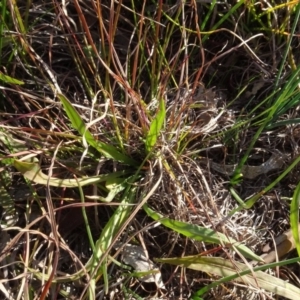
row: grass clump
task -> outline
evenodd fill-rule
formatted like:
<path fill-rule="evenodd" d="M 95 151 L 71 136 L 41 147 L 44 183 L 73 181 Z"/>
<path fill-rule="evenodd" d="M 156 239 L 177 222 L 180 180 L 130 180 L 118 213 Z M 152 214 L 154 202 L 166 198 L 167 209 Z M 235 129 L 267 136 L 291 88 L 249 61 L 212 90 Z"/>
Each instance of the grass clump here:
<path fill-rule="evenodd" d="M 299 189 L 299 60 L 296 54 L 300 7 L 298 3 L 240 1 L 236 3 L 199 1 L 183 2 L 115 1 L 25 2 L 8 1 L 1 4 L 0 48 L 1 140 L 1 274 L 0 291 L 6 299 L 199 299 L 277 298 L 298 299 L 300 292 L 297 281 L 299 257 L 298 211 Z"/>

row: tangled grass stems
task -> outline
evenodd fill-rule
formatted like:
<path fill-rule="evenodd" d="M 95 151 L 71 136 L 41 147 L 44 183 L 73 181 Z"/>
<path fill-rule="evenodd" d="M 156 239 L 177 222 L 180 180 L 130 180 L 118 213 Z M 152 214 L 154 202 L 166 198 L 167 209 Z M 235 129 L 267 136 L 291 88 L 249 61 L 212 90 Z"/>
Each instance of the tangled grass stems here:
<path fill-rule="evenodd" d="M 1 292 L 7 299 L 62 298 L 90 299 L 111 297 L 120 298 L 188 299 L 193 295 L 207 299 L 225 297 L 232 299 L 239 297 L 275 297 L 276 293 L 291 299 L 300 293 L 296 283 L 292 279 L 288 287 L 282 278 L 276 278 L 280 291 L 267 282 L 276 277 L 271 269 L 263 282 L 264 268 L 271 268 L 272 264 L 263 265 L 253 269 L 246 255 L 260 259 L 266 245 L 272 246 L 272 233 L 276 235 L 275 244 L 291 229 L 296 239 L 299 169 L 298 165 L 299 123 L 299 58 L 295 55 L 300 5 L 295 2 L 256 3 L 252 1 L 240 1 L 236 4 L 198 1 L 170 3 L 141 1 L 75 1 L 68 3 L 17 2 L 9 0 L 1 6 L 0 45 L 1 67 L 0 73 L 1 171 L 1 267 L 7 278 L 0 285 Z M 145 264 L 153 267 L 152 258 L 159 257 L 163 285 L 146 281 L 145 276 L 153 273 L 152 269 L 136 270 L 122 267 L 120 255 L 113 258 L 115 252 L 125 255 L 127 243 L 140 245 Z M 278 265 L 287 277 L 298 275 L 293 265 L 283 268 L 291 261 L 280 255 Z M 283 154 L 277 167 L 263 173 L 274 151 Z M 206 283 L 220 277 L 226 269 L 221 260 L 230 265 L 231 273 L 212 284 Z M 238 283 L 232 279 L 241 278 L 241 271 L 250 273 L 249 282 Z M 199 252 L 203 269 L 189 267 L 197 262 Z M 240 173 L 254 168 L 258 176 Z M 283 255 L 298 255 L 289 249 Z M 235 169 L 234 175 L 227 171 L 232 165 Z M 142 206 L 154 212 L 148 215 Z M 294 199 L 290 206 L 286 198 Z"/>

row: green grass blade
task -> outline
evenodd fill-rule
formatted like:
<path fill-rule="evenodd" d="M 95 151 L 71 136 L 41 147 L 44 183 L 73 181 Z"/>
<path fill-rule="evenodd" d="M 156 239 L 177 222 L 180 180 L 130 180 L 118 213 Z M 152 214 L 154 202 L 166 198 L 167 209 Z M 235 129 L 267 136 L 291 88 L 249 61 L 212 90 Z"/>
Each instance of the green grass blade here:
<path fill-rule="evenodd" d="M 23 22 L 23 19 L 20 12 L 16 2 L 15 0 L 13 1 L 11 1 L 11 8 L 13 9 L 14 15 L 16 19 L 16 22 L 19 28 L 20 32 L 20 33 L 25 34 L 26 34 L 27 31 Z"/>
<path fill-rule="evenodd" d="M 0 65 L 3 65 L 1 64 L 2 58 L 2 50 L 4 42 L 4 34 L 5 22 L 6 10 L 7 6 L 6 4 L 6 0 L 2 0 L 2 3 L 0 3 L 0 16 L 1 20 L 0 25 Z"/>
<path fill-rule="evenodd" d="M 148 153 L 149 153 L 156 144 L 159 134 L 163 126 L 166 114 L 165 102 L 163 98 L 161 98 L 161 100 L 159 102 L 159 110 L 156 116 L 152 122 L 150 126 L 150 128 L 146 138 L 146 149 Z"/>
<path fill-rule="evenodd" d="M 299 225 L 298 227 L 299 221 L 299 215 L 300 195 L 300 183 L 298 183 L 298 184 L 293 195 L 293 196 L 290 208 L 290 220 L 292 231 L 293 237 L 295 241 L 296 247 L 298 254 L 299 258 L 300 256 L 300 246 L 299 229 L 298 231 Z"/>
<path fill-rule="evenodd" d="M 115 197 L 118 194 L 126 188 L 128 183 L 127 179 L 115 178 L 112 179 L 107 181 L 106 182 L 105 186 L 108 190 L 109 191 L 107 196 L 103 201 L 107 202 L 111 202 Z"/>
<path fill-rule="evenodd" d="M 135 161 L 129 157 L 119 152 L 115 147 L 96 140 L 87 128 L 84 122 L 69 100 L 62 94 L 58 94 L 58 97 L 62 103 L 74 129 L 76 129 L 87 142 L 91 146 L 93 147 L 101 153 L 106 157 L 126 164 L 133 165 L 138 165 Z"/>
<path fill-rule="evenodd" d="M 279 121 L 269 126 L 267 126 L 267 129 L 273 129 L 279 127 L 283 127 L 288 125 L 292 125 L 299 124 L 300 122 L 300 118 L 296 118 L 294 119 L 289 119 L 281 121 Z"/>
<path fill-rule="evenodd" d="M 209 20 L 214 12 L 216 8 L 215 5 L 216 7 L 216 2 L 217 2 L 216 0 L 212 0 L 212 3 L 210 4 L 209 9 L 205 15 L 204 19 L 201 23 L 201 31 L 205 31 L 206 30 L 206 26 Z M 196 0 L 196 2 L 200 2 L 201 4 L 201 1 L 198 1 Z M 210 28 L 207 29 L 210 30 Z"/>
<path fill-rule="evenodd" d="M 282 90 L 279 94 L 277 98 L 271 106 L 271 108 L 268 113 L 264 118 L 263 121 L 252 139 L 244 155 L 236 168 L 232 178 L 230 181 L 230 185 L 234 186 L 240 182 L 241 178 L 241 169 L 245 164 L 252 149 L 262 133 L 266 128 L 274 123 L 278 119 L 281 114 L 285 112 L 287 108 L 291 108 L 290 99 L 294 94 L 296 89 L 298 89 L 298 79 L 300 68 L 295 72 L 294 72 L 287 82 Z M 293 105 L 299 102 L 297 96 L 296 100 L 292 100 Z M 298 92 L 296 90 L 296 96 Z"/>
<path fill-rule="evenodd" d="M 233 15 L 236 10 L 238 10 L 239 7 L 243 5 L 245 1 L 244 0 L 240 0 L 242 1 L 239 1 L 229 10 L 227 12 L 216 24 L 209 29 L 209 31 L 213 31 L 219 29 L 221 25 Z M 209 36 L 204 36 L 202 40 L 202 44 L 203 43 L 207 40 Z M 215 2 L 214 2 L 210 5 L 215 5 Z"/>
<path fill-rule="evenodd" d="M 278 184 L 285 176 L 289 174 L 294 167 L 299 163 L 300 163 L 300 156 L 298 156 L 284 172 L 283 172 L 270 184 L 261 191 L 249 199 L 243 204 L 239 206 L 235 209 L 230 212 L 229 214 L 230 216 L 237 212 L 242 210 L 243 209 L 248 209 L 252 207 L 260 198 Z M 234 197 L 238 196 L 237 194 L 233 194 Z M 231 191 L 233 190 L 232 188 Z"/>
<path fill-rule="evenodd" d="M 296 7 L 296 11 L 293 23 L 289 36 L 288 41 L 287 39 L 285 50 L 281 59 L 281 63 L 277 74 L 276 79 L 274 86 L 274 88 L 277 88 L 282 77 L 283 70 L 287 60 L 288 54 L 291 48 L 291 44 L 293 39 L 293 36 L 299 23 L 300 13 L 300 5 L 299 3 Z"/>
<path fill-rule="evenodd" d="M 91 229 L 89 222 L 88 216 L 84 204 L 82 207 L 82 213 L 86 230 L 87 231 L 87 235 L 89 240 L 90 246 L 93 251 L 95 251 L 95 247 L 92 234 Z M 81 202 L 83 205 L 85 202 L 85 198 L 83 190 L 79 182 L 77 183 Z"/>
<path fill-rule="evenodd" d="M 251 285 L 271 292 L 289 299 L 300 299 L 300 289 L 285 281 L 261 271 L 262 267 L 253 268 L 253 270 L 249 269 L 249 267 L 244 264 L 235 261 L 234 263 L 229 260 L 217 257 L 205 257 L 197 255 L 199 256 L 191 256 L 179 258 L 161 259 L 155 259 L 156 262 L 167 263 L 174 265 L 180 265 L 195 270 L 209 273 L 223 277 L 223 278 L 204 288 L 197 292 L 195 296 L 202 296 L 210 289 L 223 283 L 234 280 L 242 283 L 246 282 Z M 262 268 L 267 269 L 269 265 L 266 265 Z"/>
<path fill-rule="evenodd" d="M 197 299 L 196 296 L 202 296 L 212 288 L 217 286 L 223 283 L 231 281 L 239 277 L 250 273 L 252 271 L 248 269 L 248 270 L 243 271 L 235 274 L 234 275 L 225 277 L 210 284 L 206 286 L 197 292 L 192 299 Z M 285 261 L 268 264 L 262 266 L 256 267 L 252 270 L 255 272 L 273 268 L 280 266 L 285 266 L 289 264 L 297 263 L 299 262 L 299 258 L 287 260 Z M 299 298 L 299 291 L 296 290 L 296 293 L 295 298 L 292 297 L 292 293 L 295 291 L 294 286 L 290 287 L 290 284 L 282 286 L 288 288 L 284 290 L 287 292 L 286 297 L 290 299 L 297 299 Z M 288 291 L 291 290 L 291 293 Z"/>
<path fill-rule="evenodd" d="M 4 82 L 5 83 L 19 85 L 23 85 L 24 83 L 24 82 L 17 79 L 11 77 L 0 72 L 0 80 Z"/>
<path fill-rule="evenodd" d="M 203 241 L 208 243 L 225 244 L 229 243 L 235 247 L 238 251 L 246 257 L 255 260 L 260 261 L 264 261 L 260 257 L 255 254 L 246 246 L 241 244 L 233 239 L 228 237 L 221 233 L 215 231 L 211 229 L 203 227 L 196 225 L 174 220 L 168 218 L 164 218 L 162 215 L 157 213 L 151 209 L 146 205 L 144 205 L 144 209 L 149 216 L 160 223 L 169 228 L 189 238 L 199 241 Z"/>
<path fill-rule="evenodd" d="M 126 175 L 126 172 L 122 171 L 116 172 L 109 174 L 81 178 L 73 179 L 60 179 L 52 176 L 49 180 L 47 175 L 42 172 L 38 163 L 33 163 L 15 160 L 13 166 L 20 172 L 21 172 L 24 177 L 34 182 L 39 184 L 46 185 L 49 183 L 50 186 L 62 187 L 71 188 L 78 187 L 78 183 L 81 186 L 89 185 L 110 180 L 114 178 Z"/>
<path fill-rule="evenodd" d="M 129 216 L 133 206 L 127 204 L 133 204 L 135 200 L 135 195 L 136 189 L 129 187 L 128 188 L 119 207 L 117 208 L 103 229 L 99 238 L 95 244 L 95 250 L 92 258 L 89 263 L 92 263 L 92 269 L 91 273 L 96 277 L 99 275 L 103 275 L 104 282 L 107 290 L 108 284 L 106 275 L 107 271 L 106 268 L 107 262 L 107 258 L 105 258 L 100 266 L 98 266 L 98 262 L 102 257 L 105 252 L 110 246 L 115 236 L 125 221 Z M 94 272 L 99 273 L 95 274 Z M 99 270 L 98 272 L 95 270 Z"/>

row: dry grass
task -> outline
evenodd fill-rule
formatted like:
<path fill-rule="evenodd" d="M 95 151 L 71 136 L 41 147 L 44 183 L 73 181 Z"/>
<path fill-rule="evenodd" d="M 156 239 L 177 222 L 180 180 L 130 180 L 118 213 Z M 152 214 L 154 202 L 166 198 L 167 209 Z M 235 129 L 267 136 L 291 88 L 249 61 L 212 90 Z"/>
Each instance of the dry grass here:
<path fill-rule="evenodd" d="M 164 287 L 140 280 L 137 273 L 115 262 L 125 250 L 115 244 L 139 244 L 146 250 L 151 260 L 202 255 L 206 257 L 219 257 L 232 264 L 235 274 L 242 272 L 237 263 L 243 263 L 251 269 L 254 262 L 240 253 L 235 245 L 244 244 L 258 256 L 276 249 L 276 237 L 296 226 L 290 220 L 292 199 L 299 181 L 299 58 L 296 54 L 299 40 L 298 16 L 300 9 L 298 3 L 240 1 L 236 3 L 209 4 L 204 1 L 172 4 L 146 1 L 73 1 L 69 2 L 10 1 L 1 5 L 0 48 L 1 67 L 0 80 L 1 203 L 2 211 L 0 250 L 0 293 L 6 299 L 278 299 L 274 291 L 261 288 L 256 270 L 252 271 L 255 283 L 246 280 L 223 282 L 211 288 L 203 295 L 198 291 L 223 277 L 216 271 L 197 270 L 166 263 L 159 264 Z M 235 240 L 238 244 L 209 242 L 208 235 L 201 241 L 192 234 L 192 227 L 186 227 L 185 234 L 158 224 L 142 209 L 145 203 L 153 210 L 170 219 L 206 228 Z M 263 271 L 299 287 L 299 258 L 295 246 L 269 261 L 281 260 L 278 267 Z M 276 167 L 266 173 L 264 165 L 276 154 Z M 296 261 L 288 266 L 288 259 L 294 257 Z M 83 178 L 89 182 L 85 185 L 78 182 Z"/>

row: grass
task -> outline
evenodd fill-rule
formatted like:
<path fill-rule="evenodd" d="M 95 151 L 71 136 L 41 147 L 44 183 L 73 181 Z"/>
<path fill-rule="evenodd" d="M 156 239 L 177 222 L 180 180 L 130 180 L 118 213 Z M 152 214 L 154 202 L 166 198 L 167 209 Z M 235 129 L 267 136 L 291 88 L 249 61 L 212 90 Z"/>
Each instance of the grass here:
<path fill-rule="evenodd" d="M 196 1 L 173 3 L 169 1 L 75 1 L 65 4 L 55 0 L 50 3 L 31 1 L 25 3 L 8 0 L 0 5 L 0 68 L 1 218 L 0 262 L 1 270 L 0 292 L 5 299 L 234 299 L 242 298 L 299 299 L 300 289 L 297 281 L 300 247 L 298 227 L 299 221 L 299 62 L 297 46 L 300 6 L 297 1 L 278 1 L 266 2 L 240 1 L 236 3 Z M 267 166 L 275 160 L 276 167 Z"/>

